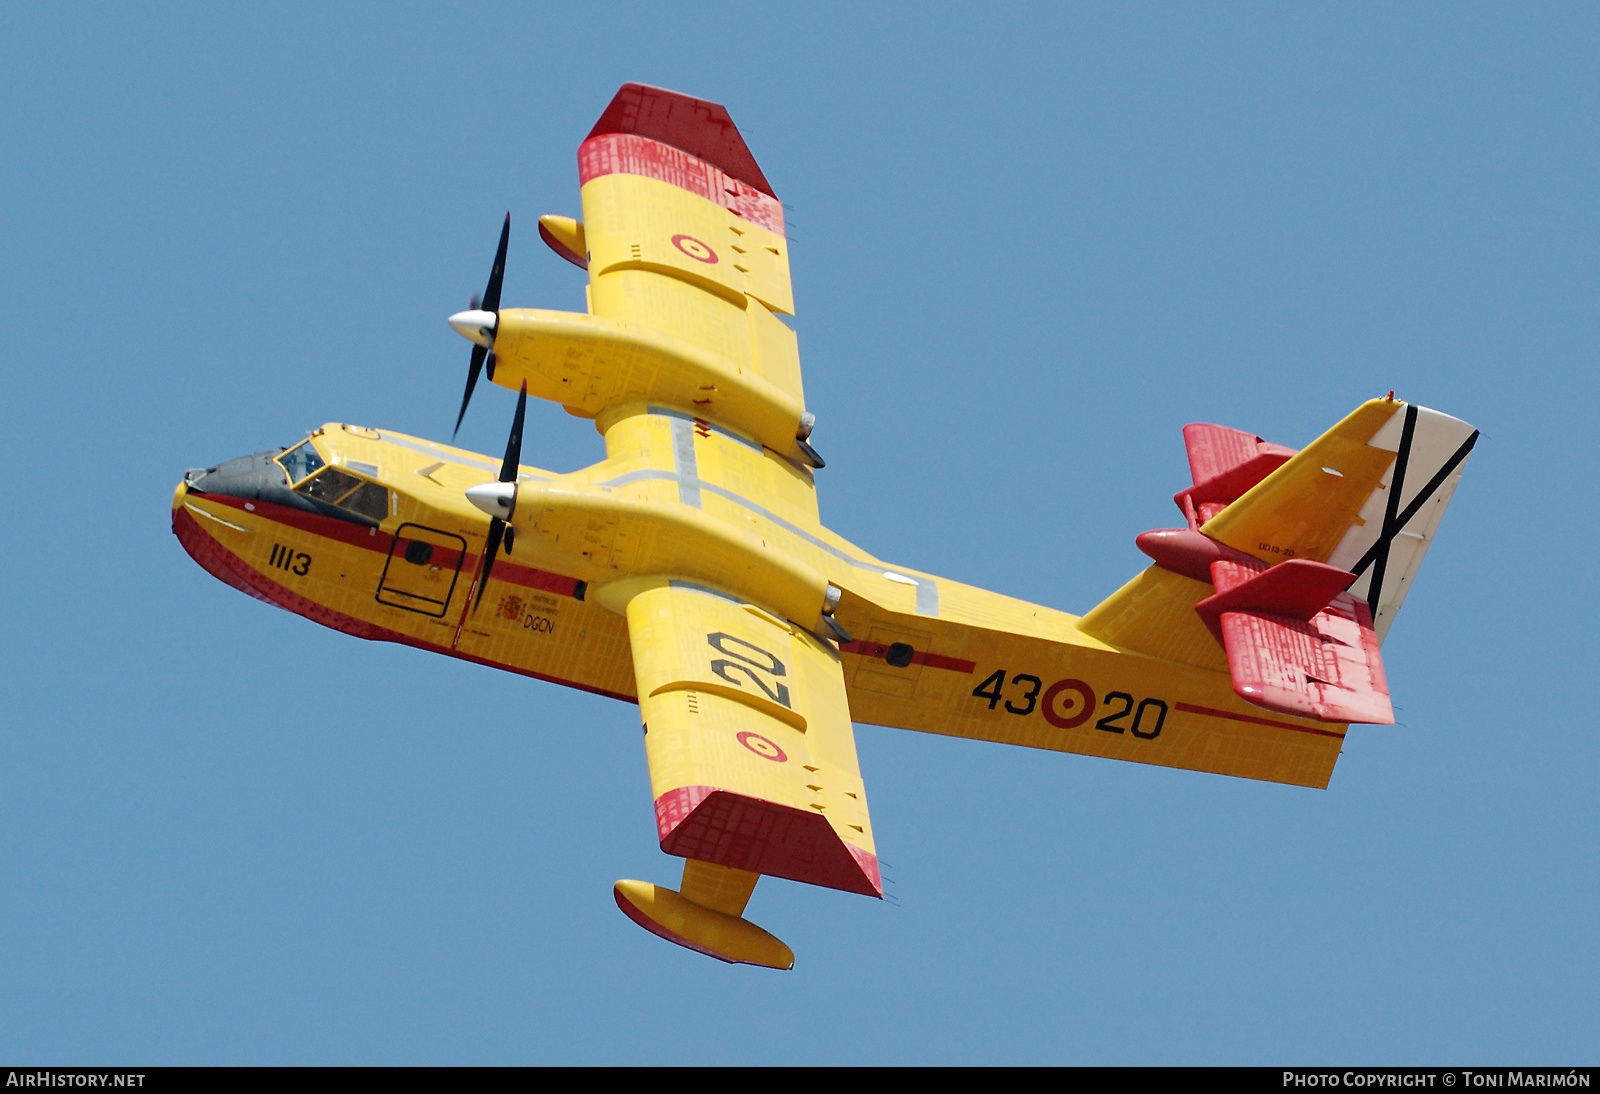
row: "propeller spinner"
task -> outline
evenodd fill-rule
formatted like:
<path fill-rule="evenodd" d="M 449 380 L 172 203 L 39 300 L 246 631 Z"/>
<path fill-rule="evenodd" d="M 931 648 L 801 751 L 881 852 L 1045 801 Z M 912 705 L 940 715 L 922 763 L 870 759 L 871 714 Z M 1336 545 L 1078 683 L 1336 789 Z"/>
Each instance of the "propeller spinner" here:
<path fill-rule="evenodd" d="M 508 554 L 513 549 L 514 529 L 507 523 L 516 510 L 517 482 L 527 394 L 525 381 L 521 387 L 515 415 L 498 480 L 467 489 L 466 496 L 473 505 L 492 517 L 485 549 L 484 561 L 473 607 L 474 614 L 480 604 L 503 540 Z"/>
<path fill-rule="evenodd" d="M 493 380 L 495 365 L 493 347 L 507 251 L 511 217 L 507 212 L 500 237 L 497 252 L 481 302 L 474 296 L 469 310 L 454 314 L 448 320 L 451 326 L 474 343 L 469 363 L 469 373 L 453 437 L 458 433 L 481 371 L 487 366 L 489 379 Z"/>

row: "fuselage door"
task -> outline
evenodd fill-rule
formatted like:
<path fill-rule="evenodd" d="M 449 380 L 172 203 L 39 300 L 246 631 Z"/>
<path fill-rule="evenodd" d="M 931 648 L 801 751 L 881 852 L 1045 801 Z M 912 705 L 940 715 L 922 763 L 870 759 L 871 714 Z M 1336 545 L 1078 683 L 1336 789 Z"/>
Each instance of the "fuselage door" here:
<path fill-rule="evenodd" d="M 377 602 L 435 617 L 443 617 L 447 612 L 466 554 L 466 542 L 461 536 L 407 522 L 399 527 L 394 537 L 376 595 Z"/>

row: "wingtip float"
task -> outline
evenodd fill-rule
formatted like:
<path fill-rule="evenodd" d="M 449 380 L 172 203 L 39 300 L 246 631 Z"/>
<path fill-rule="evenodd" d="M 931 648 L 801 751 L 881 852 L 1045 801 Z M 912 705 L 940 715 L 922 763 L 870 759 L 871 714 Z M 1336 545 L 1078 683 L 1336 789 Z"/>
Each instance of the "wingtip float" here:
<path fill-rule="evenodd" d="M 1478 434 L 1456 419 L 1388 397 L 1369 401 L 1300 452 L 1227 427 L 1196 423 L 1183 429 L 1193 483 L 1174 496 L 1184 524 L 1138 537 L 1152 564 L 1082 618 L 879 560 L 822 525 L 815 496 L 816 451 L 800 373 L 782 206 L 723 107 L 663 90 L 625 84 L 578 151 L 583 218 L 541 217 L 539 234 L 561 258 L 586 271 L 586 313 L 500 307 L 511 220 L 506 216 L 484 295 L 448 320 L 472 345 L 458 428 L 481 376 L 520 395 L 510 439 L 501 458 L 387 431 L 330 423 L 295 445 L 189 471 L 173 493 L 172 528 L 206 571 L 245 593 L 358 637 L 406 644 L 639 704 L 661 849 L 686 861 L 680 889 L 620 880 L 613 895 L 625 915 L 658 936 L 725 961 L 788 969 L 794 954 L 743 914 L 763 874 L 880 898 L 882 885 L 851 721 L 1314 787 L 1326 787 L 1350 721 L 1392 721 L 1380 647 L 1432 539 Z M 521 464 L 522 412 L 529 394 L 596 422 L 606 459 L 576 472 L 556 473 Z"/>
<path fill-rule="evenodd" d="M 614 896 L 619 909 L 636 923 L 652 933 L 681 946 L 731 964 L 749 964 L 781 970 L 792 969 L 795 956 L 787 945 L 763 929 L 737 915 L 717 911 L 694 902 L 672 889 L 640 881 L 622 880 L 614 885 Z"/>

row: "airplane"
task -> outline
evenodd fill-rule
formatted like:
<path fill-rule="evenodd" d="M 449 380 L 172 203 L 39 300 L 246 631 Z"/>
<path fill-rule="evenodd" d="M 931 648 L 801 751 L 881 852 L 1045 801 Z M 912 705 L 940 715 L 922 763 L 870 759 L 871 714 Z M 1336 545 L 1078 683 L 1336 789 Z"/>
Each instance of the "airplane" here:
<path fill-rule="evenodd" d="M 457 430 L 481 376 L 520 394 L 502 458 L 386 430 L 328 422 L 299 443 L 188 471 L 173 493 L 172 527 L 183 548 L 207 572 L 244 593 L 356 637 L 403 644 L 638 704 L 661 850 L 685 860 L 679 888 L 622 879 L 612 893 L 622 913 L 659 937 L 726 962 L 791 969 L 793 951 L 742 913 L 763 874 L 882 899 L 883 885 L 852 731 L 855 722 L 1326 789 L 1350 723 L 1394 722 L 1380 645 L 1407 594 L 1479 434 L 1467 423 L 1388 395 L 1365 402 L 1299 452 L 1237 429 L 1196 422 L 1182 430 L 1193 481 L 1174 496 L 1183 524 L 1136 537 L 1151 564 L 1081 617 L 878 559 L 822 525 L 814 489 L 820 456 L 801 382 L 783 207 L 723 106 L 632 82 L 618 91 L 577 151 L 583 219 L 542 216 L 539 235 L 558 255 L 587 272 L 585 313 L 500 306 L 511 219 L 507 214 L 484 296 L 447 321 L 473 344 Z M 603 435 L 605 459 L 562 474 L 520 463 L 527 396 L 555 401 Z"/>

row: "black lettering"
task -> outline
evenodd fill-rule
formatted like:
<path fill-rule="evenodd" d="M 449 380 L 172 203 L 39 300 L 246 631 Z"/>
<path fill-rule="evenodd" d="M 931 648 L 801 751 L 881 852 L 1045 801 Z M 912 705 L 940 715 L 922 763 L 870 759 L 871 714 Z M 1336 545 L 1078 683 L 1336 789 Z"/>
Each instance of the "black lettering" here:
<path fill-rule="evenodd" d="M 1120 734 L 1125 732 L 1127 727 L 1116 724 L 1127 716 L 1133 710 L 1134 700 L 1130 694 L 1121 692 L 1112 692 L 1105 695 L 1105 701 L 1109 704 L 1114 701 L 1120 701 L 1122 705 L 1120 710 L 1106 716 L 1096 722 L 1096 728 L 1103 730 Z"/>
<path fill-rule="evenodd" d="M 712 671 L 721 678 L 738 687 L 743 687 L 742 683 L 728 673 L 733 672 L 743 673 L 771 700 L 785 707 L 791 707 L 788 689 L 783 683 L 775 683 L 775 691 L 767 686 L 747 663 L 718 659 L 711 662 Z"/>
<path fill-rule="evenodd" d="M 776 656 L 749 642 L 723 632 L 707 634 L 708 644 L 727 656 L 756 667 L 776 677 L 786 676 L 785 666 Z M 756 660 L 735 649 L 729 649 L 726 643 L 731 643 L 760 655 L 765 661 Z"/>
<path fill-rule="evenodd" d="M 1002 698 L 1001 689 L 1005 681 L 1006 670 L 1000 669 L 989 676 L 972 692 L 973 696 L 988 700 L 989 710 L 993 710 Z"/>
<path fill-rule="evenodd" d="M 1145 739 L 1154 739 L 1159 736 L 1168 710 L 1167 704 L 1159 699 L 1147 698 L 1139 702 L 1131 730 L 1135 736 Z M 1142 720 L 1148 707 L 1154 707 L 1158 712 L 1155 717 L 1155 724 L 1153 729 L 1147 732 L 1141 731 Z"/>
<path fill-rule="evenodd" d="M 1023 716 L 1030 714 L 1035 708 L 1039 692 L 1042 686 L 1042 681 L 1036 676 L 1025 674 L 1019 674 L 1012 679 L 1013 684 L 1021 683 L 1025 681 L 1031 682 L 1032 686 L 1022 698 L 1026 700 L 1026 706 L 1020 709 L 1007 700 L 1005 709 L 1012 714 Z"/>
<path fill-rule="evenodd" d="M 310 565 L 310 556 L 303 553 L 297 555 L 291 548 L 278 544 L 274 544 L 269 561 L 269 565 L 304 576 Z M 297 559 L 300 564 L 298 569 L 296 565 Z"/>

